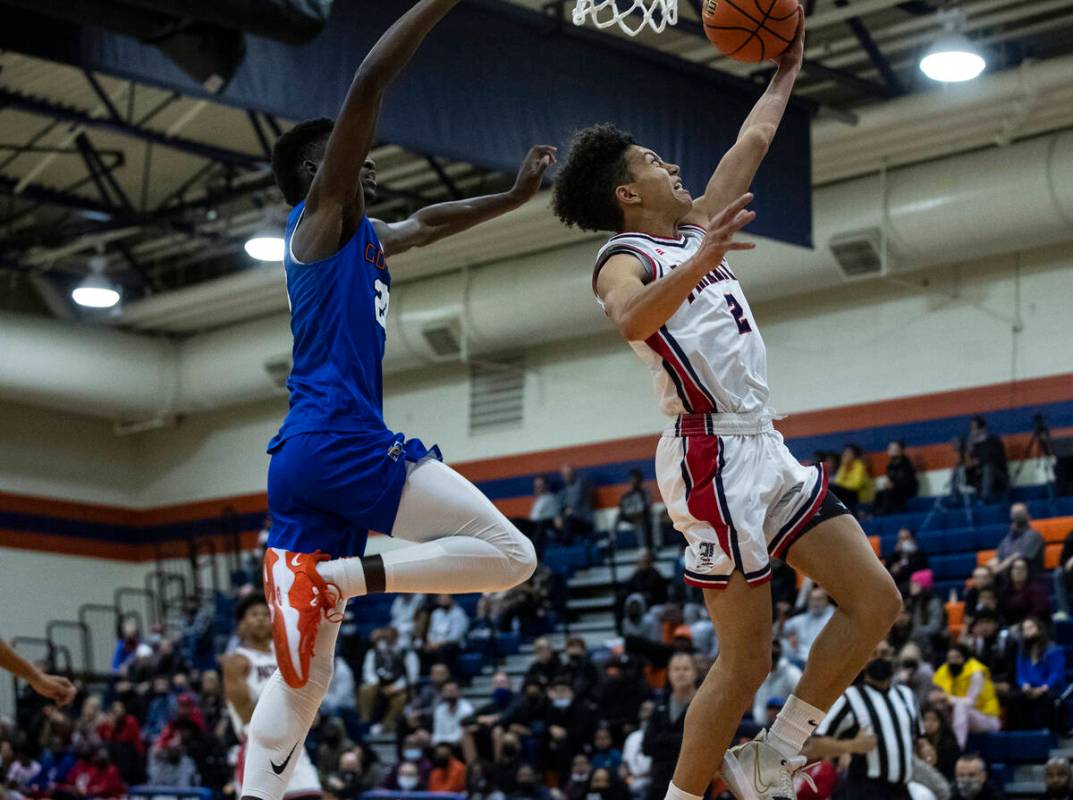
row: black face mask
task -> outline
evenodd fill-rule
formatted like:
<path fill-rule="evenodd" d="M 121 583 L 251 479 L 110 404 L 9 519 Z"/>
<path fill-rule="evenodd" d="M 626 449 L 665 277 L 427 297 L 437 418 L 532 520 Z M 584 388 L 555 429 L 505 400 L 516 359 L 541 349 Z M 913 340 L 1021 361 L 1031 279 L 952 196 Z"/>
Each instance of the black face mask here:
<path fill-rule="evenodd" d="M 906 659 L 902 661 L 902 667 L 910 671 L 911 672 L 915 672 L 919 667 L 919 662 L 914 659 Z"/>
<path fill-rule="evenodd" d="M 964 668 L 964 664 L 948 664 L 948 669 L 951 675 L 956 678 L 961 674 Z"/>
<path fill-rule="evenodd" d="M 1033 647 L 1039 643 L 1041 638 L 1037 633 L 1036 635 L 1026 636 L 1024 638 L 1024 642 L 1026 646 Z"/>
<path fill-rule="evenodd" d="M 872 660 L 866 665 L 865 672 L 867 677 L 877 682 L 885 682 L 890 680 L 893 674 L 894 667 L 893 663 L 890 659 L 882 658 L 877 658 Z"/>
<path fill-rule="evenodd" d="M 519 752 L 518 747 L 512 744 L 504 744 L 501 749 L 502 754 L 505 759 L 511 760 L 518 756 Z"/>

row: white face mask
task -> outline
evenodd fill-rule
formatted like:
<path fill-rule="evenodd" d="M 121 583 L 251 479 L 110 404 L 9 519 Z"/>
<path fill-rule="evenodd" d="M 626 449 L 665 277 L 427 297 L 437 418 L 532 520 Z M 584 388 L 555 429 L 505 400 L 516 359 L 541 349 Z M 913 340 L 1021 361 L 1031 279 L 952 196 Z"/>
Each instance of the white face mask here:
<path fill-rule="evenodd" d="M 398 784 L 400 788 L 405 791 L 413 791 L 417 786 L 418 782 L 418 778 L 414 776 L 398 776 Z"/>
<path fill-rule="evenodd" d="M 422 751 L 419 749 L 414 749 L 404 749 L 403 754 L 404 758 L 409 761 L 417 761 L 421 759 L 422 755 Z"/>
<path fill-rule="evenodd" d="M 572 702 L 570 698 L 560 697 L 552 699 L 553 704 L 555 708 L 560 709 L 565 709 L 569 707 Z"/>

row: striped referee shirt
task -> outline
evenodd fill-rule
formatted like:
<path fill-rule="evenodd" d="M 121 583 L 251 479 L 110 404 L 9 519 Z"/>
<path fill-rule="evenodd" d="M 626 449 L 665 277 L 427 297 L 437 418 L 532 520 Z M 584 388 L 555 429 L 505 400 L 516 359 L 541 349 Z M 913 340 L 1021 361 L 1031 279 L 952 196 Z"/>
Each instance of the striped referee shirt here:
<path fill-rule="evenodd" d="M 839 698 L 815 731 L 815 735 L 840 739 L 854 738 L 864 729 L 869 729 L 877 738 L 877 748 L 865 755 L 853 754 L 849 774 L 857 779 L 864 778 L 899 785 L 906 785 L 912 777 L 912 760 L 915 742 L 922 732 L 918 709 L 912 691 L 905 686 L 892 684 L 885 693 L 863 682 L 859 685 L 852 686 Z"/>

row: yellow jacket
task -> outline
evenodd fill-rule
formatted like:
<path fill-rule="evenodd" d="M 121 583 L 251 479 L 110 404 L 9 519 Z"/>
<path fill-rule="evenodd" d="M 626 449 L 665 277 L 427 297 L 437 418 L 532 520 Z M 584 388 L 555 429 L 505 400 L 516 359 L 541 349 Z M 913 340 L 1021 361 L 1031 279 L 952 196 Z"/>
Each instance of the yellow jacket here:
<path fill-rule="evenodd" d="M 874 486 L 866 465 L 862 459 L 855 459 L 851 465 L 843 465 L 839 467 L 833 482 L 837 485 L 857 492 L 859 501 L 863 503 L 871 502 L 874 498 Z"/>
<path fill-rule="evenodd" d="M 1000 716 L 1000 709 L 992 679 L 988 668 L 983 664 L 974 658 L 969 658 L 960 674 L 956 678 L 951 674 L 948 665 L 944 664 L 936 671 L 933 677 L 933 683 L 949 695 L 956 697 L 964 697 L 968 696 L 973 676 L 979 673 L 983 676 L 982 687 L 975 701 L 975 708 L 982 713 L 995 717 Z"/>

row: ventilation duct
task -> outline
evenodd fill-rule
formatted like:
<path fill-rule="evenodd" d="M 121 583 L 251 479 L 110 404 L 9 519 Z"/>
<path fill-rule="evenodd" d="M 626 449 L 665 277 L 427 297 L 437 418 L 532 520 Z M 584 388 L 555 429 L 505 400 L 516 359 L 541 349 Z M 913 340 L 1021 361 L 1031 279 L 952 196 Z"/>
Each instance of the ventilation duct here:
<path fill-rule="evenodd" d="M 845 281 L 854 281 L 878 277 L 886 274 L 886 261 L 890 254 L 883 254 L 883 244 L 881 231 L 875 227 L 867 230 L 835 235 L 830 239 L 829 248 Z"/>
<path fill-rule="evenodd" d="M 1073 240 L 1073 130 L 1018 143 L 831 185 L 815 192 L 816 251 L 766 241 L 755 251 L 736 254 L 735 266 L 752 300 L 766 300 L 838 285 L 845 275 L 835 255 L 841 242 L 858 240 L 864 232 L 885 230 L 897 272 L 1047 246 Z M 0 397 L 107 417 L 130 417 L 215 408 L 277 395 L 279 389 L 265 365 L 287 360 L 292 342 L 286 312 L 192 337 L 175 346 L 141 335 L 73 326 L 57 321 L 0 314 Z M 465 334 L 466 354 L 473 362 L 610 330 L 594 305 L 589 283 L 595 243 L 585 242 L 393 287 L 385 371 L 402 371 L 440 360 L 447 345 L 441 331 L 455 323 Z M 228 278 L 227 287 L 247 305 L 264 309 L 267 299 L 285 309 L 284 285 L 278 270 Z M 159 314 L 180 314 L 190 298 L 201 298 L 213 287 L 204 285 L 152 299 Z M 258 289 L 243 294 L 242 281 Z"/>

